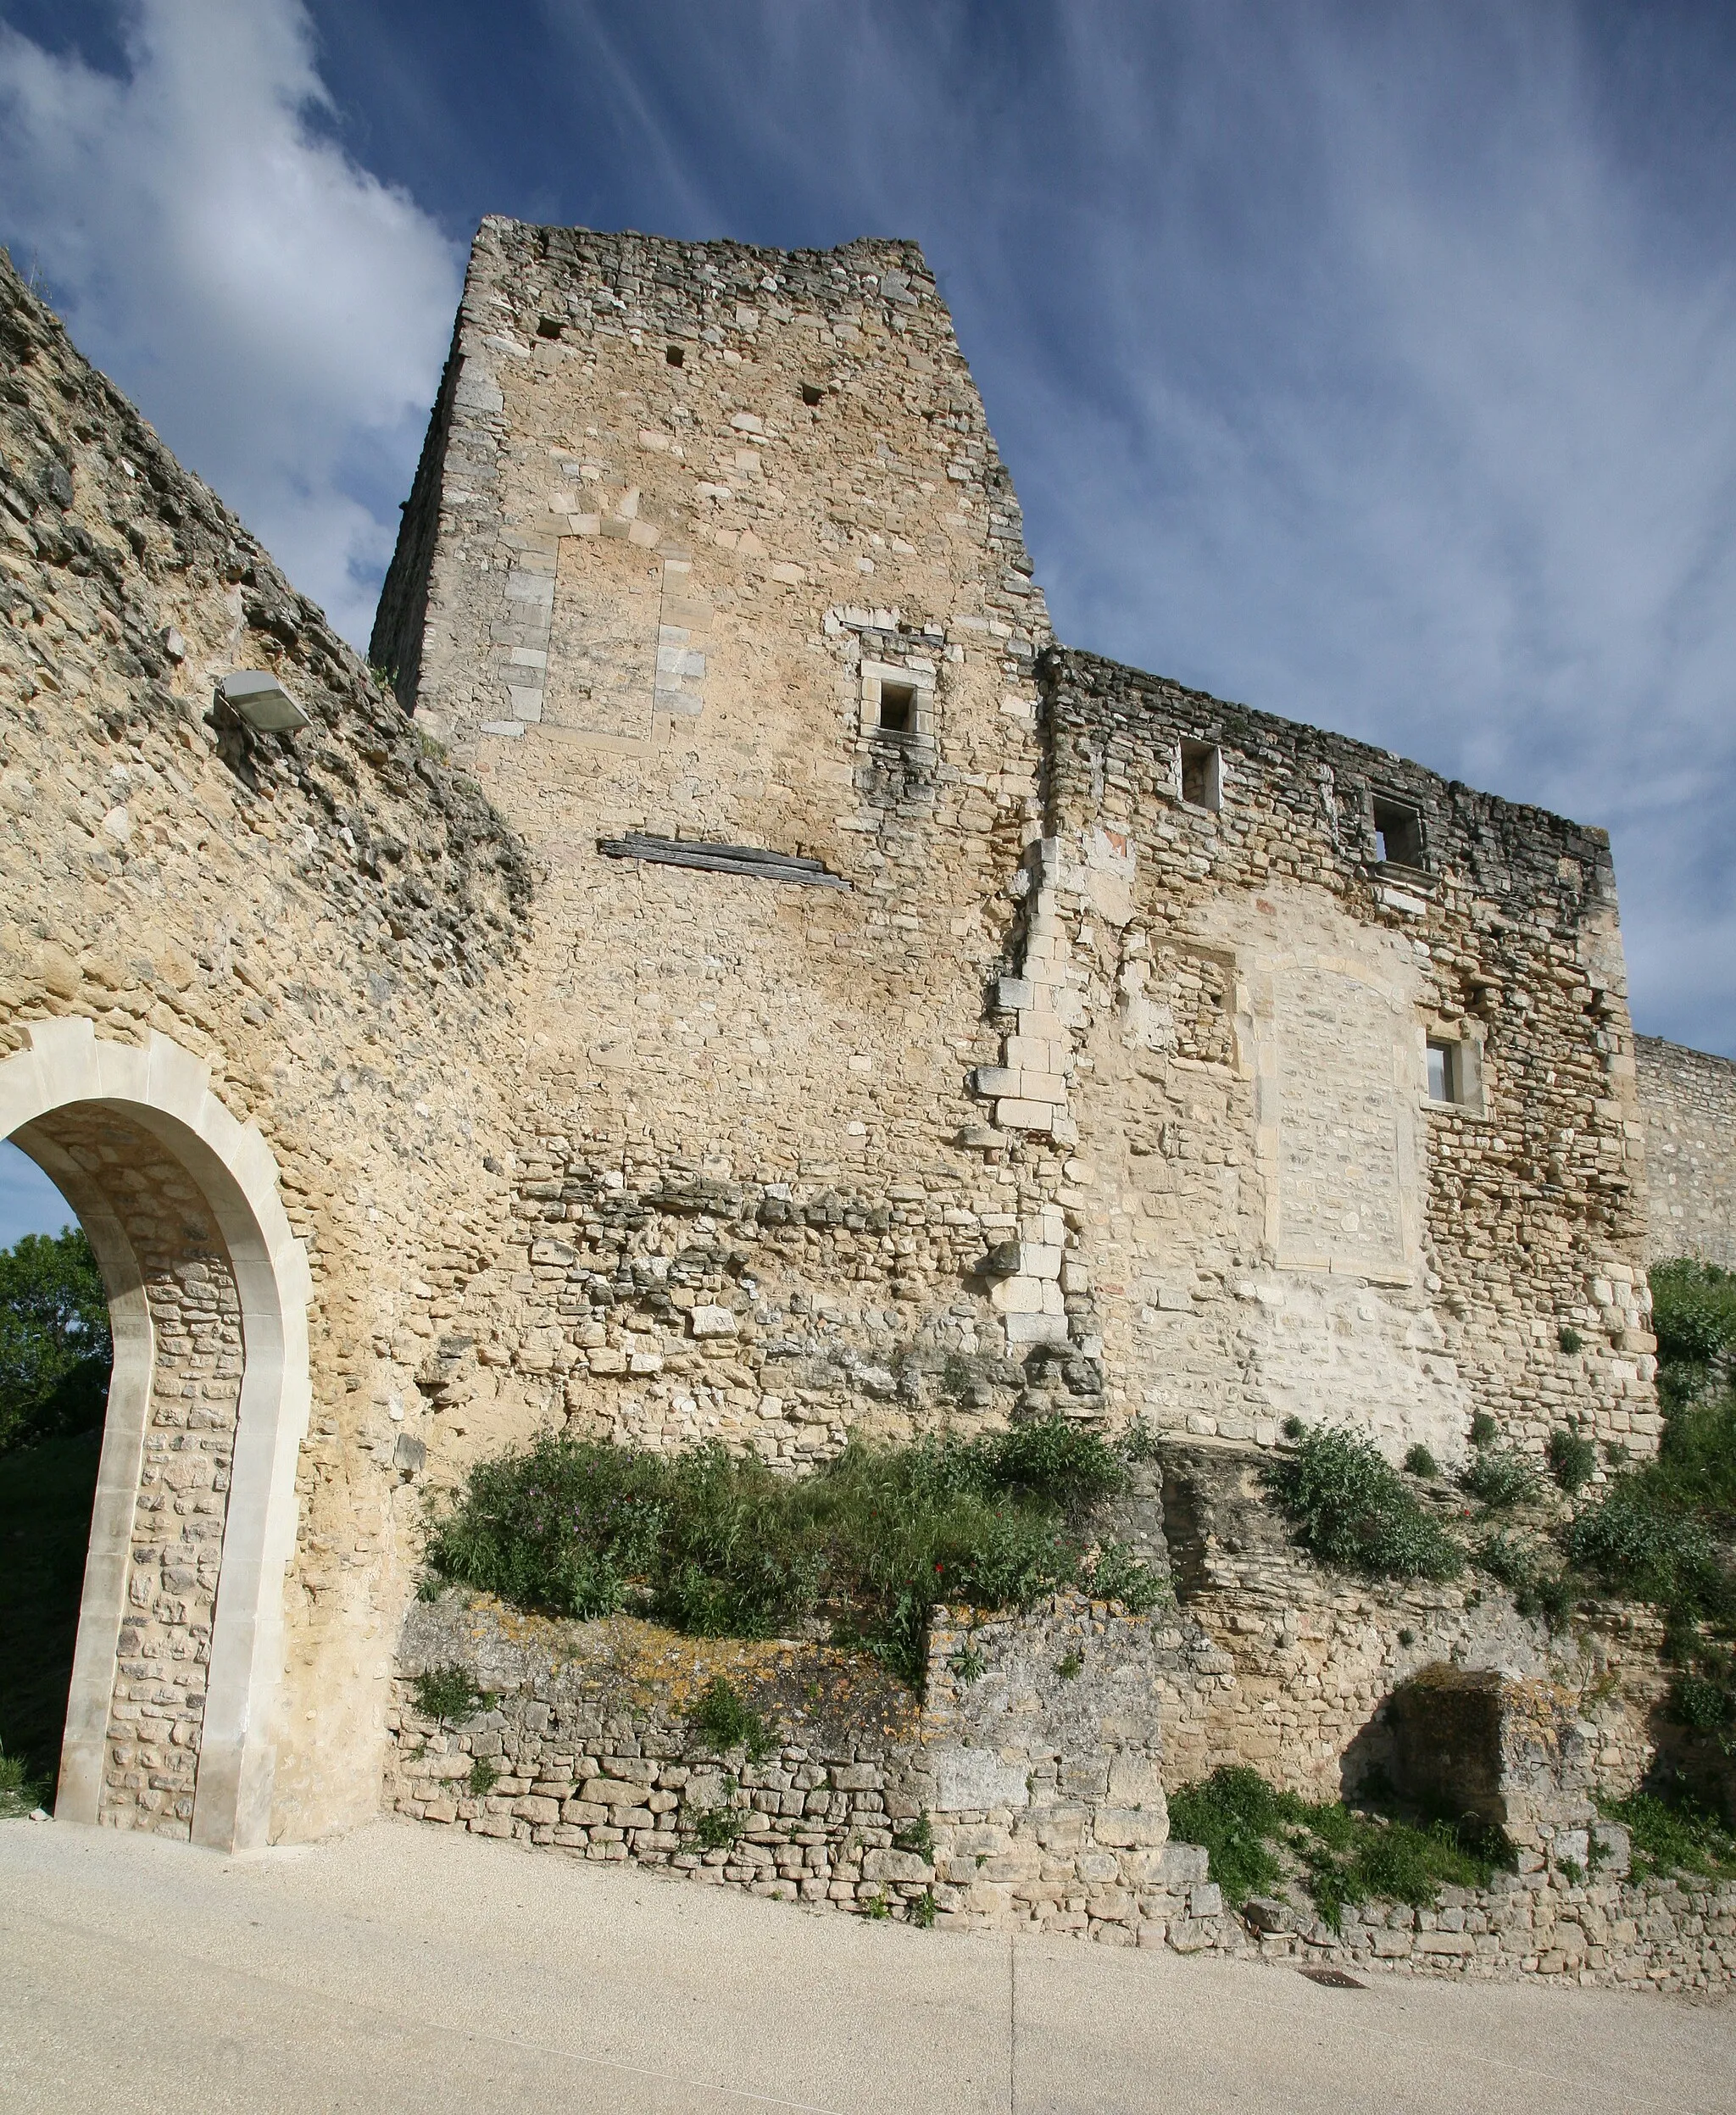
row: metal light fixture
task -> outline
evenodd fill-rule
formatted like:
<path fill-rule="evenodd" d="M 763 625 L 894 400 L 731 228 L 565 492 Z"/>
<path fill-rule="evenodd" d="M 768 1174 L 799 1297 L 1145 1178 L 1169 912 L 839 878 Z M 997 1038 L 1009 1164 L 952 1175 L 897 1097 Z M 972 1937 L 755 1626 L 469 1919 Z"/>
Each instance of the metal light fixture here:
<path fill-rule="evenodd" d="M 225 702 L 252 727 L 261 732 L 291 732 L 309 725 L 309 715 L 287 693 L 274 674 L 259 671 L 239 671 L 223 676 L 218 687 Z"/>

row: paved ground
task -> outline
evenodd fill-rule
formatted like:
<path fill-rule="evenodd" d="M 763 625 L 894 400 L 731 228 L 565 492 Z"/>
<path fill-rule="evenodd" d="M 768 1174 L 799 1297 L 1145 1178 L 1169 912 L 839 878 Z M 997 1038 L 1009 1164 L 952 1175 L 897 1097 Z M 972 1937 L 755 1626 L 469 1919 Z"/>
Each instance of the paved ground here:
<path fill-rule="evenodd" d="M 730 2109 L 1090 2115 L 1172 2109 L 1194 2115 L 1357 2115 L 1360 2110 L 1729 2115 L 1736 2109 L 1736 2010 L 1611 1993 L 1377 1979 L 1362 1990 L 1325 1990 L 1283 1968 L 875 1925 L 387 1822 L 328 1845 L 234 1861 L 144 1839 L 20 1822 L 0 1823 L 0 2105 L 8 2110 L 359 2112 L 626 2111 L 627 2115 L 723 2115 Z"/>

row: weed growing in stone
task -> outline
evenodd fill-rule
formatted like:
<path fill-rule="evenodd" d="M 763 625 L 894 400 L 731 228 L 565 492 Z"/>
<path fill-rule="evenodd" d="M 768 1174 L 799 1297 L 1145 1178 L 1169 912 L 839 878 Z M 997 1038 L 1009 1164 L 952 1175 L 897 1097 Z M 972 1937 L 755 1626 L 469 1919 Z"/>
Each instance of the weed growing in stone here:
<path fill-rule="evenodd" d="M 1492 1508 L 1505 1508 L 1536 1500 L 1542 1494 L 1542 1483 L 1535 1467 L 1527 1458 L 1512 1450 L 1491 1447 L 1477 1451 L 1472 1461 L 1460 1476 L 1461 1485 L 1469 1494 Z"/>
<path fill-rule="evenodd" d="M 32 1776 L 23 1757 L 0 1753 L 0 1818 L 14 1818 L 26 1816 L 47 1802 L 47 1787 Z"/>
<path fill-rule="evenodd" d="M 1469 1434 L 1472 1445 L 1477 1449 L 1485 1449 L 1494 1445 L 1500 1435 L 1500 1428 L 1494 1417 L 1487 1412 L 1480 1411 L 1474 1414 L 1471 1422 Z"/>
<path fill-rule="evenodd" d="M 1550 1470 L 1561 1489 L 1572 1496 L 1590 1482 L 1596 1470 L 1597 1456 L 1595 1443 L 1589 1436 L 1562 1428 L 1551 1432 L 1547 1446 L 1547 1458 Z"/>
<path fill-rule="evenodd" d="M 1511 1862 L 1511 1849 L 1500 1835 L 1437 1822 L 1423 1826 L 1333 1802 L 1312 1802 L 1271 1786 L 1245 1766 L 1228 1766 L 1175 1795 L 1169 1802 L 1172 1839 L 1202 1844 L 1208 1850 L 1210 1873 L 1232 1906 L 1238 1906 L 1252 1895 L 1270 1892 L 1293 1875 L 1325 1922 L 1338 1929 L 1344 1906 L 1372 1900 L 1393 1901 L 1422 1908 L 1436 1905 L 1442 1884 L 1485 1887 L 1497 1866 Z"/>
<path fill-rule="evenodd" d="M 471 1799 L 484 1800 L 492 1790 L 502 1773 L 497 1764 L 490 1758 L 476 1757 L 472 1760 L 469 1778 L 469 1790 Z"/>
<path fill-rule="evenodd" d="M 1570 1355 L 1577 1353 L 1583 1349 L 1584 1340 L 1580 1332 L 1571 1326 L 1563 1325 L 1558 1331 L 1558 1347 L 1562 1353 Z"/>
<path fill-rule="evenodd" d="M 982 1678 L 987 1671 L 987 1656 L 973 1643 L 968 1642 L 952 1655 L 949 1663 L 950 1670 L 959 1681 L 967 1686 Z"/>
<path fill-rule="evenodd" d="M 1082 1671 L 1082 1657 L 1077 1651 L 1070 1651 L 1057 1663 L 1055 1672 L 1061 1680 L 1075 1680 Z"/>
<path fill-rule="evenodd" d="M 467 1670 L 458 1665 L 428 1670 L 416 1678 L 411 1687 L 416 1708 L 423 1715 L 440 1722 L 460 1721 L 472 1716 L 486 1700 L 485 1693 L 478 1689 Z"/>
<path fill-rule="evenodd" d="M 435 1578 L 487 1590 L 511 1603 L 585 1619 L 630 1610 L 695 1635 L 782 1635 L 825 1611 L 839 1640 L 861 1644 L 913 1684 L 921 1677 L 928 1611 L 939 1601 L 1010 1609 L 1076 1583 L 1141 1612 L 1164 1595 L 1161 1578 L 1111 1543 L 1091 1557 L 1090 1509 L 1123 1483 L 1124 1462 L 1103 1440 L 1057 1416 L 968 1441 L 949 1434 L 898 1449 L 856 1442 L 812 1476 L 789 1478 L 714 1444 L 674 1458 L 549 1435 L 474 1467 L 454 1501 L 431 1524 L 426 1561 Z"/>
<path fill-rule="evenodd" d="M 741 1747 L 754 1763 L 761 1762 L 775 1746 L 774 1739 L 763 1717 L 748 1707 L 726 1677 L 715 1677 L 704 1692 L 690 1723 L 695 1735 L 720 1755 Z"/>
<path fill-rule="evenodd" d="M 932 1863 L 934 1853 L 934 1843 L 929 1812 L 925 1808 L 915 1821 L 894 1829 L 893 1838 L 895 1848 L 919 1856 Z"/>
<path fill-rule="evenodd" d="M 1433 1478 L 1439 1474 L 1439 1466 L 1436 1458 L 1427 1446 L 1419 1442 L 1410 1447 L 1405 1456 L 1404 1466 L 1408 1472 L 1420 1478 Z"/>
<path fill-rule="evenodd" d="M 732 1847 L 743 1833 L 744 1823 L 743 1815 L 732 1804 L 702 1809 L 693 1823 L 692 1833 L 699 1847 L 705 1851 L 727 1850 Z"/>
<path fill-rule="evenodd" d="M 1463 1552 L 1425 1511 L 1415 1494 L 1371 1443 L 1349 1432 L 1317 1430 L 1303 1434 L 1292 1457 L 1275 1461 L 1266 1472 L 1267 1483 L 1288 1517 L 1295 1536 L 1313 1555 L 1331 1566 L 1370 1575 L 1444 1579 L 1454 1576 L 1463 1566 Z"/>
<path fill-rule="evenodd" d="M 929 1888 L 912 1903 L 909 1913 L 909 1922 L 919 1929 L 933 1929 L 936 1921 L 938 1906 L 932 1889 Z"/>

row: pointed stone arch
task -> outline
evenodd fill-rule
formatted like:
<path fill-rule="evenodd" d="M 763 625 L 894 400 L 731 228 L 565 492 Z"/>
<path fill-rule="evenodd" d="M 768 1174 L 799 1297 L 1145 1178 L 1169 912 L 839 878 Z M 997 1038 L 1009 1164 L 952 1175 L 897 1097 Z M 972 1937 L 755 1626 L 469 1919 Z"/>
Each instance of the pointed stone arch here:
<path fill-rule="evenodd" d="M 115 1350 L 62 1752 L 56 1817 L 87 1823 L 123 1817 L 108 1808 L 123 1632 L 137 1568 L 136 1517 L 164 1346 L 142 1230 L 177 1225 L 199 1258 L 186 1270 L 239 1354 L 220 1358 L 227 1423 L 219 1479 L 226 1485 L 220 1515 L 214 1602 L 192 1630 L 205 1658 L 196 1724 L 188 1715 L 180 1739 L 193 1750 L 191 1794 L 170 1807 L 172 1831 L 224 1851 L 262 1846 L 269 1837 L 275 1749 L 275 1700 L 283 1663 L 283 1581 L 296 1533 L 295 1468 L 310 1404 L 308 1348 L 309 1260 L 282 1208 L 275 1159 L 255 1127 L 240 1124 L 212 1089 L 207 1066 L 160 1032 L 140 1044 L 99 1039 L 88 1019 L 29 1023 L 30 1047 L 0 1062 L 0 1130 L 49 1173 L 80 1216 L 109 1293 Z M 96 1153 L 81 1145 L 96 1133 L 141 1145 L 158 1182 L 154 1220 L 140 1203 L 147 1184 L 119 1152 Z"/>

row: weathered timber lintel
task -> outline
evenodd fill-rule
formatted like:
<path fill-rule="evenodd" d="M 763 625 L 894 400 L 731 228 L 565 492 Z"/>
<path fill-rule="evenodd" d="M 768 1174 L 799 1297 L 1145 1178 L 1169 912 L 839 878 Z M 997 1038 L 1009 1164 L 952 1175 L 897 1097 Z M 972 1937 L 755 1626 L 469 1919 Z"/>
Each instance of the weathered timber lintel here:
<path fill-rule="evenodd" d="M 598 838 L 598 850 L 610 858 L 638 860 L 801 885 L 849 891 L 849 881 L 828 871 L 820 860 L 751 846 L 670 839 L 633 832 L 622 838 Z"/>

